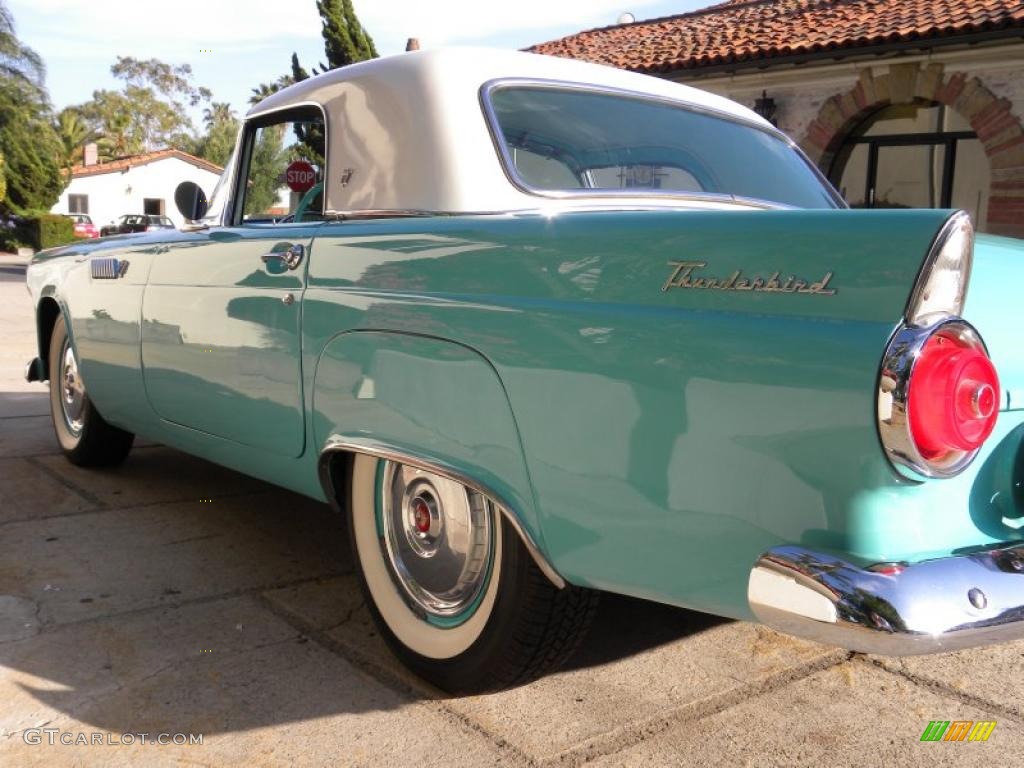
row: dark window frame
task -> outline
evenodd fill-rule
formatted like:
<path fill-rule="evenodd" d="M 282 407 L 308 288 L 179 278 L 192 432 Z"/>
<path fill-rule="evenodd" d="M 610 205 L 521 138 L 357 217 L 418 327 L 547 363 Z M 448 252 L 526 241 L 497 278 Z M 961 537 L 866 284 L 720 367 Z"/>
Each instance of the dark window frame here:
<path fill-rule="evenodd" d="M 233 227 L 263 227 L 276 225 L 266 222 L 244 222 L 245 194 L 250 163 L 257 132 L 260 128 L 317 117 L 322 121 L 324 133 L 324 165 L 321 175 L 324 182 L 323 201 L 326 215 L 326 199 L 330 144 L 330 126 L 326 111 L 319 103 L 308 102 L 291 106 L 258 115 L 246 121 L 242 135 L 238 160 L 234 176 L 234 187 L 226 217 L 227 225 Z M 318 223 L 311 220 L 299 224 L 309 224 Z"/>
<path fill-rule="evenodd" d="M 68 195 L 68 207 L 69 213 L 78 214 L 89 215 L 89 194 L 74 193 Z M 84 202 L 84 208 L 80 206 L 76 207 L 75 202 Z"/>
<path fill-rule="evenodd" d="M 865 175 L 864 208 L 875 208 L 879 153 L 879 148 L 898 146 L 943 146 L 945 150 L 940 195 L 940 208 L 951 208 L 956 166 L 957 144 L 961 141 L 979 139 L 975 131 L 945 131 L 890 134 L 871 136 L 851 136 L 843 140 L 828 172 L 828 178 L 836 189 L 840 189 L 842 179 L 853 148 L 859 145 L 868 145 L 867 169 Z M 945 114 L 946 104 L 933 103 L 920 106 L 939 107 L 940 125 Z M 878 110 L 860 123 L 859 127 L 872 122 L 882 110 Z"/>

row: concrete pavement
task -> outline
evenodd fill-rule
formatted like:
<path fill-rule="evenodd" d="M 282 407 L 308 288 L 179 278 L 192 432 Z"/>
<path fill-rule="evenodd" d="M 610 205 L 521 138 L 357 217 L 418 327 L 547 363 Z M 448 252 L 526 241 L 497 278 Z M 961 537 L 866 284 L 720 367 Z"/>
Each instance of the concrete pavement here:
<path fill-rule="evenodd" d="M 59 454 L 47 414 L 45 388 L 20 381 L 22 365 L 33 354 L 32 321 L 19 267 L 0 263 L 0 674 L 0 763 L 7 765 L 577 765 L 593 761 L 599 765 L 829 765 L 1004 764 L 1024 752 L 1020 690 L 1024 685 L 1024 643 L 903 661 L 879 659 L 794 640 L 763 628 L 608 595 L 588 641 L 564 671 L 517 689 L 487 696 L 446 698 L 407 673 L 379 641 L 356 587 L 343 524 L 327 507 L 167 448 L 143 442 L 118 470 L 88 471 L 69 466 Z M 932 720 L 997 720 L 988 743 L 920 743 L 925 724 Z M 111 744 L 141 733 L 202 734 L 202 745 Z"/>

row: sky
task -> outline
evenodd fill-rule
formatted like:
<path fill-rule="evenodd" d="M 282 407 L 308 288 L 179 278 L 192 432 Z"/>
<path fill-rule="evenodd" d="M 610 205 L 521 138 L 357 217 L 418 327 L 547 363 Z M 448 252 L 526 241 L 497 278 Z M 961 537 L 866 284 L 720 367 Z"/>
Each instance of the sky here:
<path fill-rule="evenodd" d="M 321 27 L 314 0 L 173 0 L 167 3 L 150 0 L 5 0 L 15 19 L 18 37 L 43 57 L 47 67 L 47 85 L 56 110 L 88 100 L 95 89 L 118 87 L 109 70 L 117 55 L 156 58 L 173 64 L 190 63 L 197 84 L 211 88 L 214 101 L 228 101 L 240 116 L 249 108 L 250 89 L 290 71 L 290 57 L 294 50 L 307 70 L 324 60 Z M 357 15 L 374 40 L 381 56 L 403 52 L 408 37 L 418 37 L 423 49 L 454 45 L 483 45 L 513 50 L 595 27 L 613 24 L 626 11 L 639 20 L 674 14 L 713 4 L 716 0 L 519 0 L 502 4 L 481 0 L 354 0 Z M 192 115 L 198 123 L 199 111 Z"/>

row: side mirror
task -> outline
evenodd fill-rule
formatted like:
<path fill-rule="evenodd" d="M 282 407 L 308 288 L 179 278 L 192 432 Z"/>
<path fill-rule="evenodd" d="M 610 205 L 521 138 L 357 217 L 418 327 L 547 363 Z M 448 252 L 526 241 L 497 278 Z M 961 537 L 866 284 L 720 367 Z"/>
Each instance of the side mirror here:
<path fill-rule="evenodd" d="M 209 206 L 205 193 L 195 182 L 185 181 L 178 185 L 175 191 L 174 198 L 177 209 L 188 222 L 193 222 L 203 218 L 206 214 Z"/>

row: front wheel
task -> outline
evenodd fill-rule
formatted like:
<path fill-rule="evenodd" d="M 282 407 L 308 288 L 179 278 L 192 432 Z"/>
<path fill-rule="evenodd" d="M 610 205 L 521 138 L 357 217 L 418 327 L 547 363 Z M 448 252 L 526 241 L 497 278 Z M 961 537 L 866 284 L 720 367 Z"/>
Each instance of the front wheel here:
<path fill-rule="evenodd" d="M 73 463 L 82 466 L 109 466 L 118 464 L 126 458 L 132 446 L 134 435 L 107 423 L 92 404 L 80 374 L 77 355 L 67 331 L 63 316 L 57 318 L 51 337 L 48 362 L 50 395 L 50 407 L 55 433 L 64 455 Z"/>
<path fill-rule="evenodd" d="M 370 610 L 389 646 L 410 669 L 437 687 L 455 694 L 499 689 L 529 681 L 561 665 L 577 647 L 596 610 L 597 592 L 570 586 L 558 590 L 542 573 L 494 501 L 453 479 L 409 465 L 358 454 L 353 463 L 349 523 L 355 559 Z"/>

